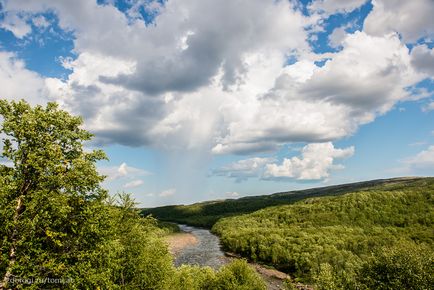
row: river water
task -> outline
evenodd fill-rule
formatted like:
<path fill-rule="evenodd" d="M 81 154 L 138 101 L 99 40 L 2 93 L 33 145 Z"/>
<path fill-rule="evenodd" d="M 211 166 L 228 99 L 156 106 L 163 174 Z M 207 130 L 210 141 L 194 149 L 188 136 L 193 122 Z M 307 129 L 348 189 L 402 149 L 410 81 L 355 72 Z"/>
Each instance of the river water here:
<path fill-rule="evenodd" d="M 178 267 L 183 264 L 195 265 L 204 266 L 209 266 L 215 269 L 217 269 L 228 262 L 228 258 L 224 254 L 220 247 L 220 243 L 218 237 L 214 235 L 208 230 L 200 228 L 197 228 L 185 225 L 179 225 L 180 229 L 185 232 L 193 234 L 198 240 L 197 244 L 189 246 L 185 248 L 179 253 L 175 257 L 175 266 Z"/>

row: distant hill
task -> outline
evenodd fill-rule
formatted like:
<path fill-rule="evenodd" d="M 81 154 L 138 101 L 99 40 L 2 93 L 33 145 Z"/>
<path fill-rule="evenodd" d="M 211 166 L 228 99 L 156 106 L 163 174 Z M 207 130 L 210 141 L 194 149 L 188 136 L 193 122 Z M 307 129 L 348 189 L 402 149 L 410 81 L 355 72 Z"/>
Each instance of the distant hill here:
<path fill-rule="evenodd" d="M 211 228 L 219 219 L 230 216 L 249 213 L 271 206 L 290 204 L 308 198 L 314 197 L 342 195 L 351 192 L 366 190 L 379 187 L 390 184 L 411 184 L 419 181 L 425 178 L 420 177 L 402 177 L 400 178 L 382 179 L 330 186 L 301 190 L 282 192 L 266 195 L 244 197 L 237 199 L 231 199 L 210 201 L 192 204 L 193 205 L 174 205 L 142 209 L 141 213 L 145 216 L 151 214 L 160 220 L 177 222 L 191 225 Z"/>

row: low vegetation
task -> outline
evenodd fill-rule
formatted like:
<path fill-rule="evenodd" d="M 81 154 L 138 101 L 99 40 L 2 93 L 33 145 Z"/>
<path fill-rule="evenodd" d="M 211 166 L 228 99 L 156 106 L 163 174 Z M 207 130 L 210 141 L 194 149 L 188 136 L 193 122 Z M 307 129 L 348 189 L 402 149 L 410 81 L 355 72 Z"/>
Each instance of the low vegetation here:
<path fill-rule="evenodd" d="M 196 290 L 225 290 L 229 289 L 246 290 L 265 290 L 266 287 L 263 281 L 255 271 L 243 260 L 237 260 L 223 267 L 217 272 L 208 267 L 200 267 L 183 265 L 178 270 L 173 277 L 170 284 L 172 288 L 168 289 Z"/>
<path fill-rule="evenodd" d="M 171 222 L 167 222 L 159 220 L 157 222 L 158 229 L 159 228 L 165 231 L 167 235 L 168 234 L 177 233 L 181 232 L 179 225 L 175 223 Z"/>

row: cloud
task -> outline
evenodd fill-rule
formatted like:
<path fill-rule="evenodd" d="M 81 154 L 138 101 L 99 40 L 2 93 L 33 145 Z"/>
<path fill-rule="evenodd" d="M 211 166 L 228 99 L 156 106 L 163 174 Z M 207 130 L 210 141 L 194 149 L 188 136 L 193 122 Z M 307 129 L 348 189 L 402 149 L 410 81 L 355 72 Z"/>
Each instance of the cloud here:
<path fill-rule="evenodd" d="M 124 161 L 121 165 L 117 166 L 103 167 L 99 167 L 98 170 L 100 174 L 105 175 L 107 176 L 107 180 L 110 181 L 117 180 L 123 178 L 134 178 L 140 176 L 147 176 L 151 174 L 151 173 L 145 170 L 127 165 Z"/>
<path fill-rule="evenodd" d="M 145 194 L 145 196 L 150 197 L 161 197 L 166 198 L 175 195 L 176 191 L 176 189 L 174 188 L 169 188 L 171 189 L 164 190 L 158 193 L 149 193 Z"/>
<path fill-rule="evenodd" d="M 228 165 L 212 171 L 212 175 L 217 176 L 222 176 L 235 179 L 237 183 L 238 182 L 244 181 L 252 177 L 257 177 L 262 175 L 265 165 L 271 162 L 273 162 L 276 160 L 273 158 L 262 158 L 256 157 L 254 158 L 246 159 L 235 162 Z"/>
<path fill-rule="evenodd" d="M 276 158 L 260 158 L 256 157 L 237 161 L 228 165 L 212 171 L 212 174 L 216 176 L 224 176 L 229 178 L 233 178 L 238 182 L 244 181 L 250 178 L 257 177 L 266 180 L 286 179 L 307 180 L 318 180 L 327 178 L 330 174 L 330 170 L 343 169 L 342 165 L 333 163 L 337 159 L 343 159 L 351 157 L 355 151 L 353 146 L 341 149 L 337 148 L 329 141 L 324 143 L 312 143 L 305 146 L 301 149 L 301 156 L 295 156 L 291 158 L 284 158 L 281 164 L 276 163 Z"/>
<path fill-rule="evenodd" d="M 117 170 L 118 177 L 119 176 L 125 176 L 129 173 L 128 172 L 126 163 L 122 163 Z"/>
<path fill-rule="evenodd" d="M 240 194 L 237 192 L 226 192 L 225 195 L 231 198 L 235 198 L 239 197 Z"/>
<path fill-rule="evenodd" d="M 174 195 L 176 193 L 176 189 L 172 188 L 165 190 L 158 194 L 158 196 L 163 197 L 168 197 Z"/>
<path fill-rule="evenodd" d="M 402 0 L 372 0 L 373 10 L 367 17 L 364 22 L 364 30 L 371 35 L 382 36 L 392 32 L 399 32 L 405 42 L 414 43 L 421 38 L 434 38 L 434 23 L 432 20 L 432 15 L 434 15 L 434 6 L 432 0 L 416 0 L 412 1 Z"/>
<path fill-rule="evenodd" d="M 323 13 L 327 15 L 330 15 L 338 13 L 348 13 L 358 8 L 368 1 L 366 0 L 320 0 L 314 1 L 309 5 L 309 10 L 312 12 L 316 12 Z"/>
<path fill-rule="evenodd" d="M 354 134 L 361 125 L 371 122 L 379 115 L 386 113 L 397 103 L 408 99 L 410 94 L 405 88 L 418 82 L 427 75 L 418 69 L 419 49 L 411 56 L 397 34 L 374 31 L 349 34 L 336 41 L 342 45 L 342 50 L 333 54 L 320 55 L 312 52 L 307 42 L 308 32 L 305 28 L 317 19 L 314 14 L 310 19 L 288 1 L 214 1 L 180 0 L 168 1 L 163 5 L 148 7 L 140 1 L 125 13 L 110 4 L 98 5 L 96 1 L 7 1 L 3 9 L 11 15 L 41 22 L 40 14 L 49 11 L 59 17 L 59 27 L 74 34 L 74 50 L 78 58 L 63 63 L 72 72 L 66 79 L 52 78 L 41 79 L 34 73 L 28 94 L 39 96 L 38 90 L 46 89 L 50 99 L 58 101 L 65 109 L 84 117 L 86 128 L 96 135 L 97 144 L 116 143 L 131 146 L 153 146 L 157 148 L 181 149 L 204 148 L 216 154 L 247 154 L 276 151 L 284 144 L 294 142 L 316 143 L 334 141 Z M 331 13 L 352 11 L 365 1 L 321 1 L 311 7 Z M 137 13 L 142 4 L 156 13 L 152 25 L 147 25 Z M 20 95 L 24 81 L 18 78 L 11 83 L 5 81 L 6 86 L 14 86 L 10 93 Z M 12 72 L 23 76 L 29 72 L 21 64 L 21 69 Z M 328 59 L 323 67 L 318 67 L 314 61 Z M 297 60 L 293 65 L 286 65 L 289 55 Z M 376 0 L 376 15 L 389 12 L 380 9 Z M 426 30 L 420 25 L 415 30 Z M 421 1 L 416 6 L 426 5 Z"/>
<path fill-rule="evenodd" d="M 357 115 L 357 123 L 363 123 L 363 119 L 369 115 L 373 118 L 375 113 L 383 113 L 391 109 L 394 103 L 408 96 L 404 88 L 419 79 L 410 64 L 410 58 L 406 46 L 402 44 L 396 34 L 392 34 L 382 37 L 373 37 L 362 32 L 356 32 L 347 36 L 343 43 L 344 49 L 338 53 L 322 67 L 316 70 L 308 81 L 302 85 L 299 92 L 305 97 L 329 102 L 338 105 L 345 105 Z"/>
<path fill-rule="evenodd" d="M 343 165 L 334 165 L 334 159 L 342 159 L 350 157 L 354 154 L 354 147 L 350 147 L 342 149 L 335 148 L 331 142 L 325 143 L 315 143 L 306 145 L 302 150 L 300 157 L 285 158 L 281 164 L 267 164 L 263 179 L 272 179 L 287 178 L 301 180 L 320 180 L 329 177 L 330 171 L 336 169 L 342 169 Z"/>
<path fill-rule="evenodd" d="M 184 92 L 190 92 L 211 83 L 214 76 L 220 71 L 222 75 L 220 81 L 225 89 L 233 85 L 242 79 L 245 68 L 243 61 L 244 54 L 253 51 L 271 48 L 276 49 L 288 50 L 303 46 L 305 34 L 303 27 L 304 21 L 301 13 L 294 11 L 290 3 L 285 1 L 273 2 L 256 0 L 235 2 L 231 1 L 218 2 L 212 1 L 168 1 L 163 11 L 156 20 L 157 24 L 153 32 L 144 31 L 145 36 L 151 40 L 152 49 L 143 54 L 140 50 L 140 57 L 137 64 L 137 68 L 133 74 L 124 74 L 111 78 L 104 78 L 103 81 L 115 84 L 150 95 L 154 95 L 169 91 Z M 162 35 L 157 36 L 164 40 L 156 39 L 154 32 Z M 280 38 L 275 34 L 278 30 Z M 173 27 L 180 27 L 176 31 Z"/>
<path fill-rule="evenodd" d="M 329 36 L 329 45 L 334 48 L 335 48 L 339 47 L 345 38 L 347 34 L 346 30 L 345 32 L 345 27 L 339 27 L 335 29 L 334 29 L 332 33 Z"/>
<path fill-rule="evenodd" d="M 30 1 L 6 2 L 4 10 L 17 14 L 21 11 L 28 13 L 35 13 L 51 9 L 59 16 L 60 26 L 66 30 L 73 30 L 76 36 L 75 45 L 76 52 L 98 52 L 104 55 L 124 59 L 134 59 L 138 65 L 133 74 L 124 73 L 119 76 L 101 76 L 103 81 L 121 85 L 133 90 L 152 95 L 168 91 L 190 91 L 209 83 L 211 79 L 220 69 L 223 73 L 222 81 L 226 87 L 232 84 L 243 74 L 243 55 L 247 52 L 267 48 L 288 50 L 303 46 L 305 37 L 304 24 L 304 16 L 293 8 L 291 3 L 284 1 L 221 1 L 167 1 L 164 6 L 155 8 L 159 11 L 155 26 L 147 27 L 141 19 L 132 19 L 111 5 L 98 5 L 92 1 L 77 1 L 72 4 L 67 1 L 54 1 L 43 0 L 36 3 Z M 141 7 L 135 7 L 136 12 Z"/>
<path fill-rule="evenodd" d="M 423 45 L 419 45 L 414 47 L 411 52 L 411 58 L 412 56 L 411 62 L 415 69 L 419 71 L 428 75 L 428 77 L 434 78 L 434 50 L 433 48 L 429 49 L 424 43 Z"/>
<path fill-rule="evenodd" d="M 343 42 L 346 38 L 348 33 L 347 30 L 354 30 L 357 26 L 356 22 L 353 21 L 339 27 L 336 27 L 328 37 L 328 43 L 330 47 L 337 48 L 341 48 Z"/>
<path fill-rule="evenodd" d="M 422 107 L 422 110 L 425 112 L 434 111 L 434 101 L 431 102 L 426 105 Z"/>
<path fill-rule="evenodd" d="M 6 13 L 4 18 L 3 19 L 0 23 L 0 27 L 13 33 L 16 38 L 22 39 L 32 31 L 31 27 L 27 22 L 25 17 L 21 17 L 16 14 L 14 14 Z"/>
<path fill-rule="evenodd" d="M 132 19 L 111 5 L 98 5 L 91 1 L 77 1 L 72 5 L 66 1 L 43 1 L 6 2 L 4 9 L 10 13 L 18 14 L 23 11 L 29 14 L 37 15 L 49 9 L 58 16 L 60 28 L 74 32 L 74 49 L 78 55 L 77 59 L 66 65 L 74 72 L 65 80 L 51 78 L 46 81 L 50 91 L 50 96 L 59 100 L 67 110 L 84 116 L 87 128 L 96 134 L 99 143 L 118 143 L 131 146 L 155 145 L 161 148 L 168 144 L 178 144 L 182 146 L 191 146 L 191 140 L 204 140 L 207 144 L 215 135 L 214 130 L 224 129 L 225 124 L 220 124 L 222 117 L 218 111 L 206 117 L 207 113 L 214 111 L 232 97 L 231 93 L 246 82 L 246 75 L 263 68 L 269 56 L 275 59 L 273 67 L 281 68 L 288 53 L 298 50 L 308 49 L 304 27 L 307 18 L 287 1 L 228 1 L 224 2 L 206 1 L 167 1 L 164 6 L 151 8 L 158 10 L 155 25 L 145 26 L 140 18 Z M 253 57 L 263 58 L 257 68 L 252 68 L 249 61 Z M 259 93 L 249 84 L 242 93 L 252 95 Z M 199 135 L 177 140 L 185 132 L 193 132 Z M 209 117 L 210 122 L 198 122 Z M 275 80 L 269 78 L 270 85 Z"/>
<path fill-rule="evenodd" d="M 407 145 L 411 146 L 422 146 L 427 144 L 427 142 L 423 141 L 418 141 L 420 142 L 414 142 Z"/>
<path fill-rule="evenodd" d="M 0 97 L 3 98 L 16 100 L 25 99 L 34 105 L 35 104 L 44 104 L 47 100 L 45 97 L 47 90 L 43 78 L 35 72 L 26 69 L 24 61 L 19 59 L 15 54 L 8 52 L 0 51 Z"/>
<path fill-rule="evenodd" d="M 362 31 L 347 35 L 342 44 L 341 52 L 325 55 L 326 63 L 320 68 L 313 63 L 317 59 L 303 60 L 282 69 L 275 77 L 274 87 L 254 98 L 233 98 L 220 108 L 224 118 L 228 123 L 222 137 L 216 139 L 217 143 L 213 149 L 214 153 L 252 153 L 290 142 L 324 142 L 336 140 L 353 134 L 359 126 L 373 121 L 379 115 L 386 113 L 398 102 L 410 97 L 410 93 L 405 88 L 423 79 L 423 75 L 418 74 L 413 68 L 407 47 L 400 42 L 398 35 L 392 34 L 382 37 L 370 36 Z"/>
<path fill-rule="evenodd" d="M 32 22 L 35 26 L 39 28 L 44 29 L 50 26 L 51 23 L 44 16 L 40 15 L 33 18 L 32 17 Z"/>
<path fill-rule="evenodd" d="M 430 169 L 434 169 L 434 145 L 430 145 L 427 149 L 422 151 L 416 155 L 412 157 L 406 159 L 402 162 L 405 164 L 411 169 L 416 170 Z"/>
<path fill-rule="evenodd" d="M 127 184 L 124 184 L 124 188 L 135 188 L 140 186 L 145 183 L 143 182 L 145 181 L 138 179 L 125 183 Z"/>

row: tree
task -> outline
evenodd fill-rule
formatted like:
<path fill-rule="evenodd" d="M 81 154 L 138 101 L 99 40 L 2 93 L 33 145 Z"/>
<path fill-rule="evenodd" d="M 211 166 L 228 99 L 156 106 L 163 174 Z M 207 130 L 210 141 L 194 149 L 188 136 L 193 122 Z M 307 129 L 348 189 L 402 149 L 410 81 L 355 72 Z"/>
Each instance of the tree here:
<path fill-rule="evenodd" d="M 173 288 L 166 285 L 168 277 L 173 275 L 174 271 L 171 258 L 166 244 L 162 241 L 161 237 L 164 231 L 157 228 L 157 221 L 151 217 L 142 218 L 139 214 L 135 203 L 130 194 L 124 193 L 117 194 L 118 199 L 111 208 L 113 219 L 116 225 L 112 237 L 118 244 L 118 251 L 114 265 L 115 269 L 113 277 L 113 281 L 123 289 L 160 289 Z"/>
<path fill-rule="evenodd" d="M 384 248 L 376 252 L 374 256 L 364 264 L 358 275 L 358 279 L 361 284 L 359 288 L 364 289 L 434 289 L 434 255 L 430 247 L 424 244 L 418 245 L 413 242 L 401 241 L 392 247 Z"/>
<path fill-rule="evenodd" d="M 2 277 L 0 289 L 8 287 L 12 280 L 51 278 L 66 279 L 65 275 L 92 269 L 92 264 L 85 267 L 80 262 L 91 257 L 98 249 L 98 242 L 102 242 L 109 232 L 104 230 L 104 225 L 108 225 L 109 217 L 106 211 L 99 211 L 108 193 L 99 186 L 104 177 L 97 173 L 95 162 L 106 157 L 102 151 L 85 152 L 83 142 L 90 140 L 93 135 L 81 128 L 82 119 L 59 109 L 55 103 L 49 103 L 45 108 L 41 106 L 32 107 L 24 101 L 16 102 L 0 101 L 0 114 L 3 119 L 0 131 L 3 135 L 3 146 L 1 157 L 6 161 L 6 165 L 0 165 L 0 199 L 1 205 L 0 218 L 2 235 L 0 273 Z M 105 275 L 103 271 L 97 275 Z"/>

